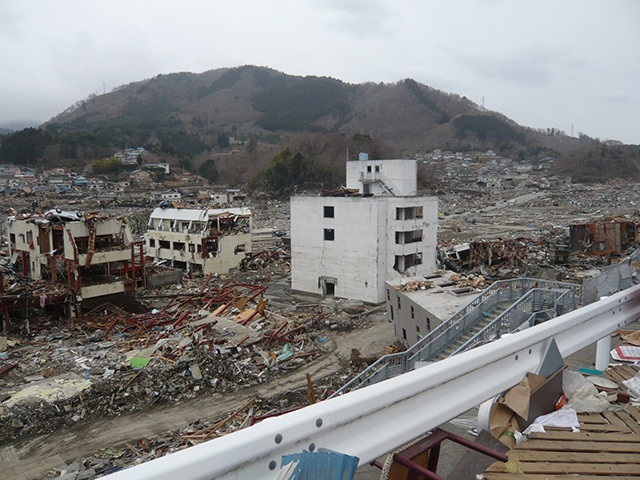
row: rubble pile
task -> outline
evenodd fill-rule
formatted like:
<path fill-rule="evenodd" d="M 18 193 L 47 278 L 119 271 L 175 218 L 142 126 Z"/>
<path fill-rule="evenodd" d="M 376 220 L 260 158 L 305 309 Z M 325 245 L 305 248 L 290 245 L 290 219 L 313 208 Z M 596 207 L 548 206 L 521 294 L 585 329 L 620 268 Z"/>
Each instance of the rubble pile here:
<path fill-rule="evenodd" d="M 267 309 L 268 300 L 260 296 L 267 287 L 229 282 L 209 288 L 206 282 L 197 292 L 164 295 L 162 299 L 146 299 L 166 305 L 146 313 L 132 314 L 112 305 L 106 304 L 85 315 L 83 321 L 58 330 L 52 323 L 44 324 L 29 337 L 12 339 L 0 365 L 14 365 L 2 380 L 4 396 L 0 405 L 0 436 L 6 441 L 21 435 L 50 432 L 62 426 L 96 416 L 117 415 L 141 409 L 159 402 L 172 402 L 196 396 L 206 391 L 231 392 L 262 383 L 284 372 L 302 367 L 322 352 L 326 339 L 322 331 L 351 329 L 361 324 L 360 314 L 322 312 L 322 307 L 315 308 L 319 313 L 292 312 L 283 314 Z M 10 400 L 19 392 L 25 379 L 35 382 L 48 380 L 63 373 L 72 373 L 89 383 L 78 394 L 42 400 L 41 392 L 14 403 Z"/>

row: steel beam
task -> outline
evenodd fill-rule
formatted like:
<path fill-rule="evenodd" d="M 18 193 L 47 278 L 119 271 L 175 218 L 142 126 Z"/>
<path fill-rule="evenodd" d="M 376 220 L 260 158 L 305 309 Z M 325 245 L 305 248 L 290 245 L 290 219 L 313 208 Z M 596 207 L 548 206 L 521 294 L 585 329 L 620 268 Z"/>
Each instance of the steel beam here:
<path fill-rule="evenodd" d="M 555 339 L 561 354 L 565 357 L 587 346 L 640 317 L 640 286 L 636 286 L 587 306 L 523 331 L 507 336 L 488 344 L 371 386 L 315 404 L 279 417 L 265 420 L 259 424 L 106 477 L 110 480 L 159 480 L 179 478 L 183 480 L 228 479 L 240 480 L 253 479 L 275 480 L 282 455 L 325 447 L 346 454 L 358 456 L 361 464 L 367 463 L 453 418 L 516 384 L 530 371 L 535 372 L 542 361 L 551 339 Z"/>

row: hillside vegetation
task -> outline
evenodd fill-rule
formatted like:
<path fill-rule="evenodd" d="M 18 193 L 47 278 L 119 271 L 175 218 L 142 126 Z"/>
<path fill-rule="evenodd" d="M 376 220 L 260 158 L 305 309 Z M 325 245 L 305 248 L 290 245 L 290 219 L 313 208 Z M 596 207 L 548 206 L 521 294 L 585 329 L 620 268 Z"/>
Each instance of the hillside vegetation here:
<path fill-rule="evenodd" d="M 402 156 L 436 149 L 458 151 L 487 150 L 520 159 L 542 154 L 559 156 L 595 143 L 590 139 L 569 137 L 553 128 L 542 131 L 521 126 L 499 113 L 486 111 L 465 97 L 440 91 L 409 79 L 390 84 L 378 83 L 349 84 L 333 78 L 291 76 L 266 67 L 245 66 L 213 70 L 198 74 L 185 72 L 163 75 L 119 87 L 104 95 L 93 95 L 76 103 L 38 129 L 26 129 L 3 137 L 0 147 L 0 161 L 21 164 L 31 163 L 42 167 L 107 158 L 120 148 L 144 146 L 154 161 L 165 161 L 195 171 L 211 159 L 222 182 L 247 182 L 277 154 L 287 147 L 306 155 L 305 148 L 311 149 L 319 162 L 338 166 L 342 171 L 347 148 L 353 156 L 363 150 L 374 157 Z"/>

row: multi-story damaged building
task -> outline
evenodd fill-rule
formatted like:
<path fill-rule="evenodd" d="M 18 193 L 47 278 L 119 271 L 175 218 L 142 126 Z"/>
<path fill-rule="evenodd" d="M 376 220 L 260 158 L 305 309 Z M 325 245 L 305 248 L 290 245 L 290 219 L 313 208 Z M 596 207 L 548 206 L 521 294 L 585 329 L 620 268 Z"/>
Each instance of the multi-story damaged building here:
<path fill-rule="evenodd" d="M 379 304 L 385 300 L 385 281 L 430 274 L 436 269 L 437 198 L 417 196 L 417 165 L 415 160 L 369 160 L 362 155 L 360 161 L 347 162 L 347 190 L 338 191 L 321 196 L 298 196 L 291 199 L 292 290 L 355 299 Z"/>
<path fill-rule="evenodd" d="M 128 286 L 133 287 L 137 282 L 144 283 L 144 260 L 141 242 L 134 242 L 126 218 L 103 215 L 97 213 L 65 212 L 57 208 L 42 215 L 28 215 L 12 216 L 7 219 L 7 231 L 12 266 L 16 272 L 34 280 L 47 280 L 55 283 L 65 283 L 75 295 L 75 303 L 94 304 L 91 300 L 124 293 Z"/>
<path fill-rule="evenodd" d="M 147 255 L 157 260 L 168 260 L 174 267 L 187 269 L 191 272 L 200 271 L 204 274 L 216 273 L 225 274 L 238 266 L 252 247 L 252 212 L 247 208 L 209 209 L 192 209 L 156 208 L 150 216 L 146 235 Z"/>

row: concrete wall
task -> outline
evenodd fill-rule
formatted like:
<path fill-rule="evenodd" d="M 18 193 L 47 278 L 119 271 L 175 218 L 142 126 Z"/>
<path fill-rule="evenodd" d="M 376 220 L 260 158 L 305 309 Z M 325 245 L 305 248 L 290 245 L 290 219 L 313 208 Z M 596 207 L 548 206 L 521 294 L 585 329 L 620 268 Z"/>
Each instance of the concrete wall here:
<path fill-rule="evenodd" d="M 245 258 L 246 254 L 252 251 L 252 233 L 219 236 L 218 245 L 218 254 L 214 257 L 208 255 L 204 256 L 197 250 L 202 243 L 204 237 L 200 235 L 177 232 L 148 230 L 146 236 L 147 256 L 160 260 L 165 260 L 183 262 L 200 266 L 204 274 L 215 273 L 227 274 L 232 269 L 237 268 L 241 261 Z M 184 243 L 186 248 L 178 250 L 174 248 L 174 242 Z M 160 240 L 170 242 L 170 248 L 160 248 Z M 244 252 L 235 253 L 238 245 L 244 245 Z M 151 240 L 155 240 L 155 246 L 151 247 Z"/>
<path fill-rule="evenodd" d="M 325 282 L 335 283 L 335 296 L 356 299 L 373 303 L 382 303 L 386 297 L 384 281 L 405 276 L 425 275 L 434 271 L 436 266 L 437 199 L 429 197 L 291 197 L 292 289 L 320 295 L 327 293 Z M 397 256 L 422 254 L 422 263 L 405 269 L 401 272 L 394 270 Z M 422 230 L 422 241 L 409 244 L 396 244 L 396 232 Z M 397 221 L 397 208 L 406 208 L 422 207 L 423 217 Z M 334 218 L 325 217 L 325 207 L 333 207 Z M 325 240 L 325 230 L 333 230 L 333 240 Z"/>
<path fill-rule="evenodd" d="M 432 330 L 441 324 L 442 322 L 438 317 L 402 293 L 396 290 L 393 286 L 386 284 L 385 286 L 387 295 L 386 299 L 387 313 L 388 317 L 394 325 L 395 334 L 398 338 L 406 340 L 409 346 L 413 345 Z"/>
<path fill-rule="evenodd" d="M 384 211 L 380 212 L 380 203 L 370 198 L 312 197 L 291 197 L 292 289 L 322 295 L 323 287 L 320 277 L 335 278 L 335 295 L 344 298 L 352 298 L 374 303 L 379 302 L 380 262 L 384 262 L 384 258 L 379 255 L 380 215 L 384 215 Z M 334 218 L 324 218 L 324 206 L 332 206 L 334 210 Z M 334 233 L 334 240 L 324 240 L 325 229 L 332 229 Z"/>
<path fill-rule="evenodd" d="M 417 194 L 417 162 L 414 160 L 369 160 L 367 161 L 353 161 L 347 162 L 347 178 L 346 187 L 352 189 L 357 189 L 364 194 L 364 184 L 369 184 L 369 193 L 376 195 L 383 195 L 388 193 L 376 180 L 380 180 L 392 189 L 394 195 L 399 196 L 411 196 Z"/>

